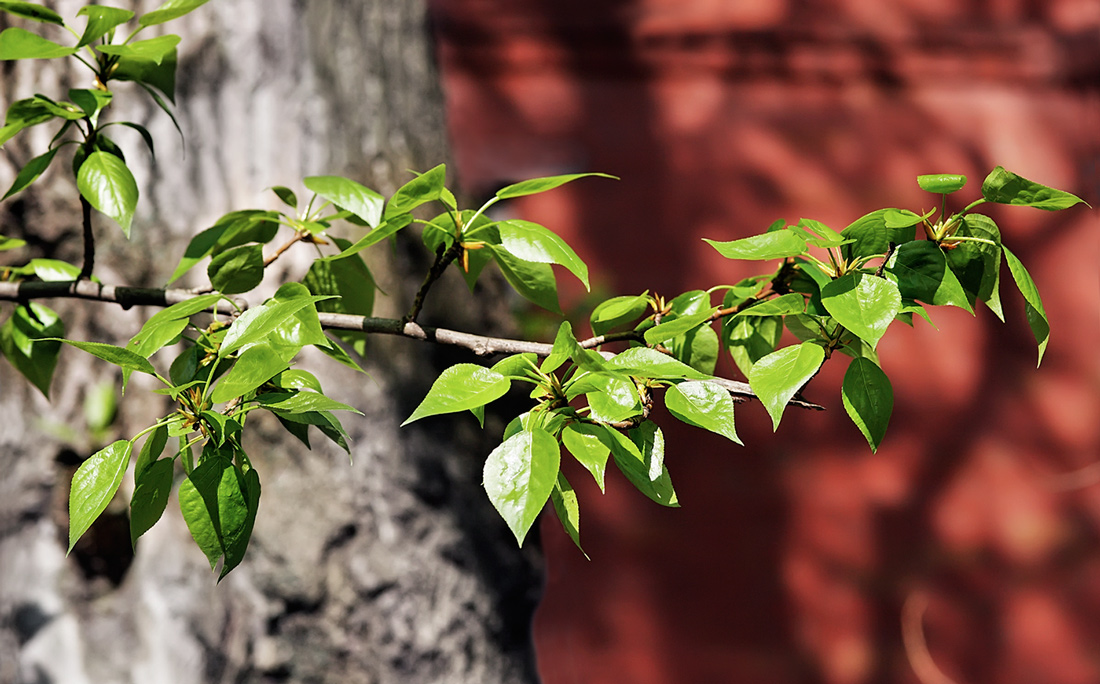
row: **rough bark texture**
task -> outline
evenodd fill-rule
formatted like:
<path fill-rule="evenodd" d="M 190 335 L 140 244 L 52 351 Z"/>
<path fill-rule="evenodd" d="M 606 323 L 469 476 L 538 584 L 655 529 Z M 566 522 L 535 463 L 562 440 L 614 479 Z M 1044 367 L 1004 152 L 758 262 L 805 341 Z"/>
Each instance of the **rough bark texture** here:
<path fill-rule="evenodd" d="M 98 384 L 117 382 L 115 370 L 68 349 L 63 355 L 48 402 L 4 363 L 0 368 L 0 681 L 25 683 L 220 682 L 510 682 L 531 680 L 530 616 L 539 586 L 536 551 L 519 552 L 481 490 L 481 462 L 490 447 L 469 420 L 398 430 L 397 425 L 427 388 L 433 367 L 458 359 L 424 344 L 397 340 L 373 345 L 367 364 L 371 376 L 354 376 L 320 358 L 307 359 L 331 394 L 362 409 L 367 416 L 345 421 L 353 440 L 353 466 L 341 451 L 316 443 L 313 451 L 282 437 L 275 421 L 264 423 L 246 446 L 261 475 L 265 495 L 246 562 L 218 586 L 180 518 L 174 503 L 131 556 L 124 490 L 70 557 L 65 557 L 67 482 L 82 459 L 113 439 L 129 437 L 169 408 L 132 383 L 116 421 L 106 431 L 91 435 L 82 421 L 84 400 Z M 106 220 L 96 224 L 100 244 L 95 273 L 107 283 L 162 285 L 190 236 L 229 209 L 272 205 L 263 188 L 278 184 L 296 187 L 304 175 L 342 172 L 384 192 L 401 184 L 405 169 L 434 166 L 446 153 L 440 98 L 426 33 L 424 3 L 405 0 L 218 0 L 166 28 L 182 35 L 176 112 L 187 139 L 183 146 L 165 114 L 144 105 L 119 107 L 115 115 L 146 124 L 157 141 L 157 162 L 152 163 L 137 136 L 115 128 L 141 186 L 142 199 L 129 243 Z M 30 248 L 7 261 L 41 255 L 79 262 L 79 208 L 72 182 L 56 167 L 31 190 L 0 207 L 0 234 L 29 239 Z M 135 331 L 148 312 L 69 302 L 53 304 L 66 317 L 69 337 L 120 343 Z M 0 63 L 2 105 L 35 92 L 62 93 L 70 85 L 51 62 Z M 375 265 L 377 279 L 396 301 L 378 304 L 387 313 L 402 311 L 418 262 L 400 245 L 393 258 Z M 421 320 L 470 328 L 498 325 L 496 313 L 454 300 L 436 302 Z M 0 158 L 0 185 L 7 187 L 20 165 L 43 149 L 52 131 L 36 130 L 8 144 Z M 278 277 L 301 278 L 305 260 L 280 259 Z M 145 98 L 120 86 L 115 98 L 141 102 Z M 54 3 L 69 21 L 79 3 Z M 462 288 L 443 286 L 436 295 L 453 298 Z"/>

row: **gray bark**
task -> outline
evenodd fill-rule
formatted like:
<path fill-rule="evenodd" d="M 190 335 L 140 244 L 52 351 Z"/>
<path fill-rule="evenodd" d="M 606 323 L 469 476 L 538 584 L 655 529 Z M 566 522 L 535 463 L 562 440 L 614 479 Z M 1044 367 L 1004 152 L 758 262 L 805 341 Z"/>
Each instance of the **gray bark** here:
<path fill-rule="evenodd" d="M 246 446 L 265 487 L 257 526 L 245 562 L 219 585 L 186 530 L 174 501 L 131 558 L 125 509 L 131 481 L 72 555 L 65 557 L 67 482 L 80 460 L 116 438 L 127 438 L 171 408 L 133 382 L 110 429 L 94 435 L 85 428 L 83 404 L 98 384 L 118 381 L 115 370 L 69 349 L 64 352 L 48 402 L 6 365 L 0 362 L 0 673 L 0 681 L 25 683 L 232 682 L 509 682 L 534 680 L 529 618 L 538 592 L 537 551 L 520 551 L 480 489 L 481 462 L 501 421 L 492 417 L 486 434 L 466 419 L 398 430 L 397 426 L 430 384 L 432 370 L 462 358 L 417 342 L 394 340 L 372 344 L 366 363 L 371 376 L 355 376 L 317 356 L 305 360 L 332 395 L 363 410 L 367 416 L 347 419 L 354 459 L 316 439 L 312 452 L 263 421 Z M 183 145 L 167 117 L 121 85 L 117 116 L 144 123 L 158 142 L 153 164 L 136 135 L 117 133 L 143 193 L 130 242 L 107 221 L 98 222 L 97 276 L 112 284 L 163 285 L 189 237 L 229 209 L 275 205 L 263 188 L 278 184 L 296 187 L 304 175 L 341 172 L 385 193 L 400 185 L 408 168 L 426 169 L 445 158 L 444 126 L 422 2 L 403 0 L 216 0 L 166 29 L 182 35 L 176 112 L 187 139 Z M 28 192 L 0 206 L 0 234 L 32 238 L 29 250 L 5 259 L 46 256 L 80 263 L 79 210 L 73 183 L 55 168 Z M 71 338 L 123 343 L 149 314 L 94 303 L 47 302 L 65 315 Z M 61 94 L 73 83 L 50 62 L 1 63 L 3 105 L 36 92 Z M 382 314 L 402 311 L 419 262 L 403 244 L 389 258 L 371 265 L 394 302 L 380 301 Z M 460 299 L 438 300 L 422 321 L 499 333 L 499 312 Z M 37 130 L 7 145 L 0 155 L 0 184 L 6 188 L 21 163 L 43 150 L 52 131 Z M 308 262 L 294 258 L 277 261 L 279 277 L 300 279 Z M 53 4 L 70 20 L 80 4 L 59 1 Z M 443 285 L 435 295 L 456 298 L 463 288 Z"/>

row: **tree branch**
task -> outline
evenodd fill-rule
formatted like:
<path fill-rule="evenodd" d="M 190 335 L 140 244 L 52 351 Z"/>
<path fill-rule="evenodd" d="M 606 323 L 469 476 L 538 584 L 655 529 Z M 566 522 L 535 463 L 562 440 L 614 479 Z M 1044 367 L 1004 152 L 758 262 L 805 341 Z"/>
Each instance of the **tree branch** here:
<path fill-rule="evenodd" d="M 464 248 L 457 238 L 448 249 L 439 251 L 434 262 L 414 298 L 413 304 L 403 320 L 409 322 L 415 322 L 422 308 L 427 293 L 436 280 L 441 277 L 447 267 L 452 262 L 461 255 Z"/>
<path fill-rule="evenodd" d="M 325 329 L 356 331 L 372 334 L 386 334 L 463 348 L 483 357 L 501 354 L 532 353 L 541 357 L 549 356 L 554 345 L 530 341 L 486 336 L 421 325 L 416 322 L 336 313 L 318 312 L 321 324 Z M 72 298 L 118 304 L 125 310 L 135 306 L 165 307 L 198 296 L 193 290 L 144 288 L 105 285 L 87 280 L 67 282 L 0 282 L 0 300 L 23 302 L 35 299 L 58 298 Z M 706 381 L 726 389 L 738 402 L 757 398 L 748 383 L 722 378 L 713 378 Z M 640 337 L 635 331 L 591 337 L 579 343 L 586 350 L 617 341 L 637 341 Z M 800 399 L 794 399 L 789 404 L 809 409 L 824 410 L 822 406 Z M 247 309 L 247 303 L 233 299 L 240 309 Z"/>
<path fill-rule="evenodd" d="M 91 215 L 92 208 L 89 201 L 81 194 L 80 199 L 82 214 L 83 238 L 83 263 L 79 278 L 83 280 L 90 279 L 92 274 L 94 263 L 95 243 Z"/>

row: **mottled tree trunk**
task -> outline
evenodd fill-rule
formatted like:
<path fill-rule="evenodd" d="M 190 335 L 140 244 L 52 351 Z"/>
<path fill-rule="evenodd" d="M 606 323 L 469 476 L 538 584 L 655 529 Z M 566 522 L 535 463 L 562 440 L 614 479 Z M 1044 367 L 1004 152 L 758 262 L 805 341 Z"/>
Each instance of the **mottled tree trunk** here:
<path fill-rule="evenodd" d="M 365 364 L 371 376 L 353 375 L 320 357 L 306 357 L 330 393 L 367 413 L 344 421 L 353 439 L 353 465 L 342 451 L 315 443 L 313 451 L 281 436 L 278 424 L 261 422 L 246 447 L 259 470 L 265 493 L 246 562 L 218 586 L 172 503 L 161 522 L 130 553 L 124 490 L 74 553 L 65 558 L 67 480 L 80 460 L 115 438 L 127 438 L 169 409 L 140 385 L 132 385 L 111 428 L 91 435 L 83 420 L 85 399 L 98 384 L 118 381 L 116 370 L 69 349 L 64 352 L 48 402 L 5 364 L 0 368 L 0 681 L 112 684 L 118 682 L 520 682 L 534 679 L 529 622 L 539 585 L 536 553 L 519 551 L 480 488 L 481 462 L 490 445 L 470 421 L 434 421 L 422 428 L 398 430 L 397 425 L 427 388 L 433 367 L 456 359 L 425 344 L 397 340 L 372 344 Z M 176 112 L 187 141 L 182 144 L 170 121 L 138 92 L 118 87 L 116 115 L 144 123 L 158 142 L 154 164 L 137 136 L 115 128 L 143 193 L 129 243 L 106 221 L 98 222 L 97 276 L 109 283 L 163 285 L 190 236 L 230 209 L 273 206 L 269 185 L 297 186 L 305 174 L 344 173 L 386 193 L 404 181 L 406 168 L 425 169 L 446 158 L 444 128 L 423 3 L 406 0 L 214 0 L 167 29 L 182 34 Z M 28 238 L 29 248 L 7 260 L 46 256 L 80 262 L 79 207 L 71 180 L 59 165 L 32 189 L 0 206 L 0 234 Z M 135 332 L 148 311 L 124 312 L 108 305 L 46 302 L 66 315 L 70 337 L 120 343 Z M 71 85 L 52 62 L 0 63 L 2 105 L 37 92 L 62 95 Z M 378 303 L 384 314 L 402 311 L 422 263 L 403 245 L 372 267 L 391 299 Z M 439 287 L 442 298 L 426 317 L 464 327 L 496 325 L 497 311 L 473 307 L 457 287 Z M 0 152 L 0 185 L 7 186 L 21 163 L 41 152 L 53 131 L 36 130 Z M 280 259 L 278 277 L 297 279 L 305 273 L 305 259 Z M 80 4 L 60 1 L 53 4 L 70 21 Z"/>

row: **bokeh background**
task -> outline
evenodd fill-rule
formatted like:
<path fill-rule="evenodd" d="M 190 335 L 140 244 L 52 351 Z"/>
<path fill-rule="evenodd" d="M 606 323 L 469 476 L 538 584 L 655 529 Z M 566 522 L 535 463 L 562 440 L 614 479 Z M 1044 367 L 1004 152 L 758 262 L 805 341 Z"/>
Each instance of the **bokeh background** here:
<path fill-rule="evenodd" d="M 714 436 L 678 429 L 667 420 L 668 462 L 683 508 L 658 508 L 614 476 L 603 496 L 583 471 L 570 478 L 580 495 L 587 562 L 548 514 L 542 525 L 549 580 L 534 623 L 539 670 L 545 684 L 713 682 L 775 683 L 1086 684 L 1100 681 L 1100 226 L 1096 210 L 1081 207 L 1058 214 L 1015 208 L 992 209 L 1008 244 L 1032 270 L 1054 329 L 1041 369 L 1018 293 L 1004 286 L 1005 325 L 988 311 L 936 310 L 931 324 L 891 332 L 878 347 L 897 399 L 885 445 L 873 455 L 842 411 L 838 391 L 845 361 L 829 363 L 807 392 L 826 412 L 788 412 L 776 436 L 759 404 L 738 410 L 743 449 Z M 589 263 L 609 295 L 654 291 L 669 296 L 754 274 L 721 258 L 699 238 L 730 240 L 760 231 L 776 219 L 816 218 L 837 229 L 881 206 L 930 210 L 936 201 L 914 183 L 918 173 L 964 173 L 971 179 L 957 203 L 977 198 L 982 178 L 997 164 L 1100 205 L 1100 7 L 1096 0 L 768 0 L 434 0 L 432 7 L 452 149 L 461 181 L 474 195 L 528 176 L 593 170 L 616 174 L 622 181 L 590 180 L 520 202 L 512 211 L 563 233 Z"/>

